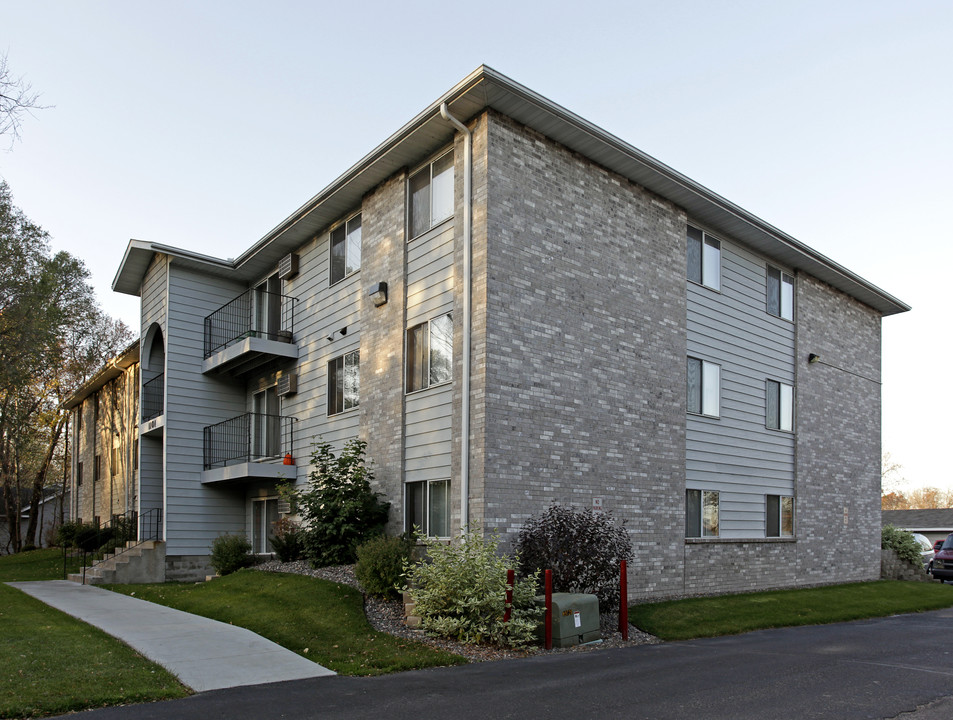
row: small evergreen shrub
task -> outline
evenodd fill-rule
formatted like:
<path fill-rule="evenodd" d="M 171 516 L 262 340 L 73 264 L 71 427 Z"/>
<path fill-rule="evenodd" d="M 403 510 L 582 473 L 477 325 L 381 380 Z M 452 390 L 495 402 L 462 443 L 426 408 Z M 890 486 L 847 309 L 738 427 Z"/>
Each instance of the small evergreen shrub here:
<path fill-rule="evenodd" d="M 450 543 L 430 538 L 423 539 L 429 556 L 422 560 L 404 565 L 407 585 L 415 601 L 415 613 L 420 616 L 423 629 L 431 634 L 451 638 L 469 644 L 489 643 L 503 646 L 518 647 L 534 643 L 537 624 L 544 610 L 534 604 L 538 579 L 535 573 L 514 582 L 512 612 L 509 622 L 503 622 L 506 605 L 506 569 L 515 567 L 519 561 L 498 554 L 499 539 L 495 537 L 487 539 L 475 534 L 467 534 Z"/>
<path fill-rule="evenodd" d="M 569 506 L 554 504 L 541 515 L 529 518 L 520 529 L 516 546 L 520 561 L 520 572 L 525 575 L 551 569 L 554 592 L 590 593 L 598 596 L 601 610 L 613 609 L 619 603 L 620 564 L 622 560 L 630 561 L 633 557 L 631 541 L 623 523 L 617 525 L 609 512 L 597 513 L 589 509 L 577 510 Z"/>
<path fill-rule="evenodd" d="M 255 559 L 250 555 L 252 549 L 249 540 L 243 535 L 231 535 L 227 533 L 216 538 L 212 545 L 212 551 L 210 559 L 210 564 L 217 573 L 223 576 L 252 565 Z"/>
<path fill-rule="evenodd" d="M 382 532 L 387 521 L 390 504 L 381 500 L 370 484 L 374 477 L 365 460 L 366 442 L 355 439 L 347 442 L 339 456 L 332 452 L 330 443 L 320 442 L 315 444 L 310 463 L 312 467 L 307 485 L 301 489 L 287 483 L 278 489 L 304 521 L 302 531 L 306 556 L 315 567 L 353 563 L 356 559 L 355 550 L 361 542 Z"/>
<path fill-rule="evenodd" d="M 76 535 L 83 526 L 82 522 L 75 520 L 70 520 L 62 523 L 56 530 L 54 540 L 56 545 L 63 547 L 72 547 L 75 545 Z"/>
<path fill-rule="evenodd" d="M 891 548 L 901 560 L 914 564 L 919 568 L 922 568 L 922 549 L 911 533 L 897 528 L 889 524 L 882 527 L 882 548 Z"/>
<path fill-rule="evenodd" d="M 34 551 L 38 549 L 36 545 L 32 543 L 27 543 L 22 546 L 20 552 L 27 552 Z"/>
<path fill-rule="evenodd" d="M 363 543 L 356 548 L 357 561 L 355 567 L 355 575 L 366 593 L 376 597 L 391 599 L 398 597 L 400 587 L 404 586 L 404 569 L 411 559 L 415 544 L 413 539 L 406 536 L 391 537 L 379 536 Z"/>
<path fill-rule="evenodd" d="M 299 525 L 288 517 L 281 517 L 274 525 L 274 534 L 271 540 L 271 545 L 277 559 L 282 562 L 293 562 L 304 558 L 304 537 Z"/>

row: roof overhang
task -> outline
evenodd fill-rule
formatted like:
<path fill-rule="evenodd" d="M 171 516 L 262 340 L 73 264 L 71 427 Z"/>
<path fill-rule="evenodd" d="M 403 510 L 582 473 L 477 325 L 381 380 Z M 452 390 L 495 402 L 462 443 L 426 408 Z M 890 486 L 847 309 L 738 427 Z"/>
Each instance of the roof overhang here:
<path fill-rule="evenodd" d="M 77 406 L 88 397 L 102 388 L 105 384 L 121 375 L 131 366 L 139 361 L 140 353 L 140 344 L 137 338 L 117 356 L 109 360 L 88 380 L 69 397 L 63 402 L 62 407 L 67 410 Z"/>
<path fill-rule="evenodd" d="M 791 269 L 803 271 L 857 299 L 885 315 L 907 311 L 911 307 L 818 252 L 613 135 L 490 68 L 482 65 L 273 229 L 233 262 L 200 256 L 222 269 L 229 269 L 231 277 L 250 282 L 265 274 L 283 257 L 361 204 L 362 196 L 403 168 L 411 166 L 453 140 L 454 128 L 440 116 L 439 107 L 445 102 L 453 115 L 466 121 L 489 107 L 533 129 L 685 209 L 691 219 L 746 244 Z M 117 291 L 137 295 L 152 255 L 132 240 L 112 288 Z M 188 252 L 151 244 L 152 251 L 181 255 Z"/>

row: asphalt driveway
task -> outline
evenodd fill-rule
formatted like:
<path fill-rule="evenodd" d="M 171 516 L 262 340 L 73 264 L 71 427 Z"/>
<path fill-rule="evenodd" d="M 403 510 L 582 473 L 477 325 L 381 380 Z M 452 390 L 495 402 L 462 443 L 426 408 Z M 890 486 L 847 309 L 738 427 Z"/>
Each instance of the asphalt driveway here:
<path fill-rule="evenodd" d="M 422 717 L 466 719 L 505 718 L 668 718 L 795 719 L 911 718 L 933 720 L 953 718 L 953 609 L 834 625 L 761 631 L 738 636 L 575 654 L 564 654 L 397 674 L 378 678 L 330 677 L 206 692 L 182 700 L 93 711 L 81 714 L 100 720 L 119 718 L 186 720 L 290 718 L 332 718 L 418 720 Z"/>

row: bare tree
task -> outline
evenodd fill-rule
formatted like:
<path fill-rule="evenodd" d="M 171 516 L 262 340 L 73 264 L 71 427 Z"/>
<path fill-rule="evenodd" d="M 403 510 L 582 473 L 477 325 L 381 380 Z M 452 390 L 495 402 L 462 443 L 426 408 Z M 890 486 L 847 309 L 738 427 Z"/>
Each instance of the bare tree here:
<path fill-rule="evenodd" d="M 24 115 L 28 114 L 32 115 L 32 110 L 45 109 L 50 106 L 39 105 L 39 93 L 33 90 L 31 84 L 22 76 L 14 76 L 9 67 L 6 54 L 0 54 L 0 136 L 6 135 L 10 136 L 10 147 L 20 138 L 20 128 Z"/>

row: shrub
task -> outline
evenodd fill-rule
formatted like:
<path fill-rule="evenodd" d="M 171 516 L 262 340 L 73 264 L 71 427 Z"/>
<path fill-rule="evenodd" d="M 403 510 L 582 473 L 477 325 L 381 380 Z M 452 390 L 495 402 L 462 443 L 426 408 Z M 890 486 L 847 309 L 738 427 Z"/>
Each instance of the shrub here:
<path fill-rule="evenodd" d="M 618 526 L 608 512 L 596 513 L 590 509 L 576 510 L 569 506 L 554 504 L 540 516 L 529 518 L 520 529 L 517 542 L 521 573 L 525 575 L 551 568 L 554 590 L 559 592 L 590 593 L 597 595 L 603 610 L 616 606 L 619 602 L 620 562 L 632 559 L 632 545 L 623 522 Z"/>
<path fill-rule="evenodd" d="M 231 535 L 227 533 L 219 536 L 213 543 L 210 564 L 217 573 L 223 576 L 252 565 L 254 560 L 250 553 L 252 548 L 248 539 L 242 535 Z"/>
<path fill-rule="evenodd" d="M 274 525 L 274 534 L 271 540 L 271 546 L 278 560 L 282 562 L 293 562 L 304 558 L 304 537 L 299 525 L 288 517 L 281 517 Z"/>
<path fill-rule="evenodd" d="M 518 559 L 498 555 L 499 538 L 485 539 L 475 534 L 467 534 L 450 544 L 434 539 L 424 539 L 429 557 L 415 563 L 405 564 L 405 574 L 415 602 L 415 613 L 420 616 L 423 629 L 431 634 L 452 638 L 465 643 L 488 643 L 517 647 L 535 642 L 535 631 L 543 610 L 534 603 L 538 578 L 535 573 L 515 581 L 513 591 L 512 614 L 509 622 L 504 623 L 507 569 L 518 564 Z"/>
<path fill-rule="evenodd" d="M 374 477 L 364 458 L 366 443 L 356 439 L 347 442 L 339 456 L 335 456 L 328 442 L 317 442 L 312 453 L 309 480 L 305 488 L 297 488 L 289 484 L 281 486 L 280 491 L 304 521 L 303 534 L 306 557 L 317 567 L 352 563 L 356 560 L 355 549 L 361 542 L 382 532 L 387 520 L 390 504 L 380 500 L 379 495 L 371 490 L 370 484 Z"/>
<path fill-rule="evenodd" d="M 63 547 L 74 547 L 77 533 L 83 527 L 83 523 L 77 520 L 70 520 L 64 522 L 57 528 L 54 540 L 56 545 Z"/>
<path fill-rule="evenodd" d="M 34 551 L 38 549 L 36 545 L 32 543 L 25 543 L 21 548 L 20 552 L 27 552 Z"/>
<path fill-rule="evenodd" d="M 922 568 L 922 549 L 910 532 L 901 530 L 889 524 L 882 527 L 882 548 L 888 548 L 893 550 L 901 560 L 914 564 L 919 568 Z"/>
<path fill-rule="evenodd" d="M 365 591 L 370 595 L 387 599 L 397 598 L 399 592 L 398 588 L 404 585 L 404 568 L 410 561 L 415 544 L 412 538 L 406 536 L 392 537 L 379 536 L 363 543 L 356 548 L 357 562 L 355 568 L 355 575 Z"/>

